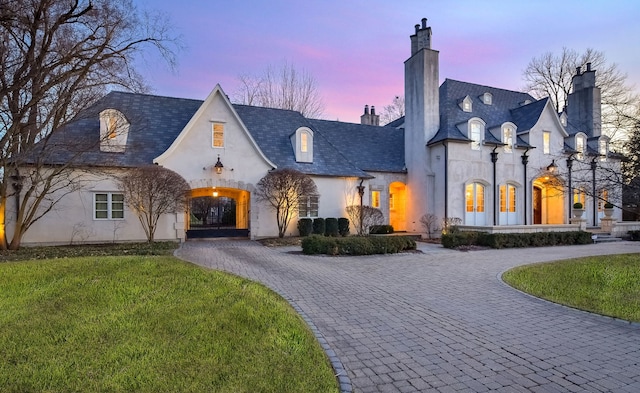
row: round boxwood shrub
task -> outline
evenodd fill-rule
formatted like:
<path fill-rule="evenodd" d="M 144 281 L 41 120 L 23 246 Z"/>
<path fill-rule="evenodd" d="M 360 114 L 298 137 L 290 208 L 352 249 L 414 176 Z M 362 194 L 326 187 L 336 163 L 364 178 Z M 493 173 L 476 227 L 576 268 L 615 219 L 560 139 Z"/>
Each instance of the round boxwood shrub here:
<path fill-rule="evenodd" d="M 313 229 L 313 223 L 312 219 L 308 218 L 303 218 L 298 220 L 298 224 L 297 226 L 299 233 L 300 236 L 303 237 L 309 236 L 312 233 Z"/>
<path fill-rule="evenodd" d="M 327 218 L 325 221 L 325 236 L 334 237 L 340 236 L 339 235 L 338 218 Z"/>

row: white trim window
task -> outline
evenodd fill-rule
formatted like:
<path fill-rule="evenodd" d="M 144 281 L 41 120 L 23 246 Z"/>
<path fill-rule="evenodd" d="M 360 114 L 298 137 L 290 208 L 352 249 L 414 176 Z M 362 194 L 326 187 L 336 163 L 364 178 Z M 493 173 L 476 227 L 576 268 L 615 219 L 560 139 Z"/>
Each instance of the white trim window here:
<path fill-rule="evenodd" d="M 215 148 L 224 148 L 224 124 L 222 123 L 213 123 L 212 126 L 212 147 Z"/>
<path fill-rule="evenodd" d="M 509 125 L 505 125 L 502 130 L 502 141 L 505 145 L 504 146 L 504 152 L 507 153 L 511 153 L 513 148 L 514 129 L 513 126 Z"/>
<path fill-rule="evenodd" d="M 371 191 L 371 206 L 375 208 L 380 208 L 380 191 Z"/>
<path fill-rule="evenodd" d="M 319 202 L 319 198 L 316 194 L 316 196 L 304 196 L 300 198 L 299 202 L 299 206 L 298 218 L 318 218 Z"/>
<path fill-rule="evenodd" d="M 598 148 L 599 157 L 600 161 L 605 162 L 607 161 L 608 149 L 608 142 L 605 138 L 601 138 L 598 142 Z"/>
<path fill-rule="evenodd" d="M 471 146 L 472 150 L 480 150 L 482 139 L 482 135 L 484 131 L 484 126 L 481 122 L 477 120 L 469 121 L 469 139 L 471 139 Z"/>
<path fill-rule="evenodd" d="M 577 134 L 575 138 L 576 149 L 577 153 L 577 157 L 579 160 L 583 160 L 585 156 L 584 157 L 586 146 L 586 136 L 583 134 Z"/>
<path fill-rule="evenodd" d="M 550 131 L 543 131 L 543 154 L 547 155 L 550 154 L 550 141 L 551 135 Z"/>
<path fill-rule="evenodd" d="M 93 200 L 94 212 L 93 217 L 97 220 L 105 220 L 124 219 L 124 195 L 121 193 L 104 192 L 102 193 L 94 193 L 94 202 Z"/>

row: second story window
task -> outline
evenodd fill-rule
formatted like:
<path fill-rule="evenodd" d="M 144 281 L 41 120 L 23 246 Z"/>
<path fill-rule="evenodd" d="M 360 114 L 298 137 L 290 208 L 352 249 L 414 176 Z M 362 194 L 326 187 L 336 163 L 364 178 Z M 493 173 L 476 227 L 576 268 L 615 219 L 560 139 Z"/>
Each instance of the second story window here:
<path fill-rule="evenodd" d="M 224 146 L 224 124 L 220 123 L 213 123 L 212 128 L 212 146 L 215 148 L 223 148 Z"/>
<path fill-rule="evenodd" d="M 502 137 L 502 141 L 505 145 L 504 148 L 504 152 L 509 153 L 511 153 L 513 148 L 513 127 L 509 125 L 503 127 Z"/>
<path fill-rule="evenodd" d="M 577 157 L 578 159 L 583 160 L 586 146 L 586 138 L 584 135 L 578 134 L 576 137 L 575 141 L 576 145 Z"/>
<path fill-rule="evenodd" d="M 482 135 L 484 131 L 484 125 L 480 121 L 476 120 L 471 120 L 469 126 L 469 139 L 471 139 L 471 148 L 474 150 L 480 150 L 482 139 Z"/>
<path fill-rule="evenodd" d="M 602 138 L 601 138 L 598 143 L 599 143 L 599 152 L 598 150 L 600 161 L 607 161 L 608 149 L 608 144 L 606 139 Z"/>
<path fill-rule="evenodd" d="M 546 155 L 550 154 L 550 132 L 548 131 L 543 131 L 543 154 L 547 154 Z"/>

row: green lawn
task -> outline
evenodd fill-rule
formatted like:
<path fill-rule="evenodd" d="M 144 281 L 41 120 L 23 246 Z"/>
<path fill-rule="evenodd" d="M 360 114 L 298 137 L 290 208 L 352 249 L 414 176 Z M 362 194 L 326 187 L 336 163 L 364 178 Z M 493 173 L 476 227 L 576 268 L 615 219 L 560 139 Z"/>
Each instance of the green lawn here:
<path fill-rule="evenodd" d="M 283 299 L 262 286 L 240 278 L 190 265 L 169 256 L 142 256 L 108 257 L 101 256 L 38 261 L 0 263 L 0 392 L 338 392 L 338 385 L 326 356 L 304 322 Z"/>
<path fill-rule="evenodd" d="M 618 255 L 591 257 L 524 266 L 512 269 L 503 274 L 503 280 L 512 286 L 523 291 L 548 300 L 580 309 L 626 320 L 640 322 L 640 254 Z"/>

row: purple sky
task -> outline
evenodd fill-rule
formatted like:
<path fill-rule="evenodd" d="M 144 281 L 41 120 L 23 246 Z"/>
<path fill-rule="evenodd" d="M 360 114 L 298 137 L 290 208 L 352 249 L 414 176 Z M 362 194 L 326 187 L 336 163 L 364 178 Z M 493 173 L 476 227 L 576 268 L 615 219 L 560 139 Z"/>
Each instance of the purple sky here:
<path fill-rule="evenodd" d="M 141 8 L 153 8 L 166 13 L 186 47 L 180 54 L 178 68 L 173 73 L 152 58 L 139 69 L 151 86 L 154 94 L 189 98 L 204 99 L 218 82 L 229 96 L 237 89 L 239 74 L 258 74 L 269 65 L 281 66 L 286 60 L 299 69 L 305 69 L 315 77 L 325 104 L 324 119 L 358 122 L 365 104 L 375 105 L 379 113 L 397 95 L 403 94 L 403 64 L 410 54 L 410 36 L 424 16 L 433 30 L 432 47 L 440 52 L 440 79 L 448 78 L 513 90 L 522 90 L 522 71 L 531 59 L 548 51 L 558 53 L 565 47 L 581 51 L 590 48 L 604 51 L 609 61 L 617 63 L 622 71 L 628 74 L 630 83 L 640 90 L 640 0 L 557 0 L 551 1 L 477 0 L 340 0 L 310 1 L 288 0 L 251 1 L 197 0 L 133 0 Z"/>

